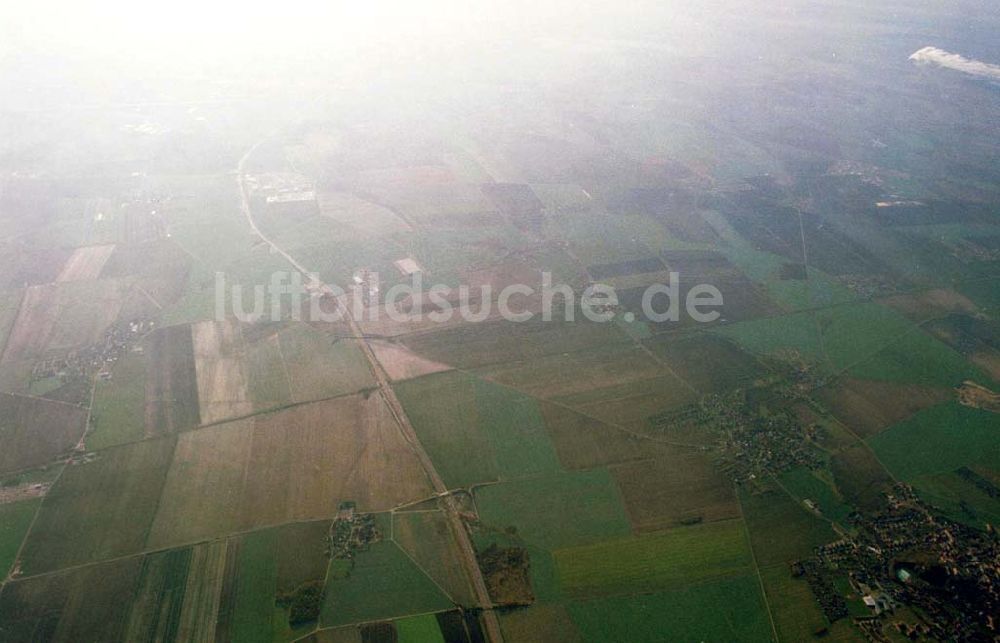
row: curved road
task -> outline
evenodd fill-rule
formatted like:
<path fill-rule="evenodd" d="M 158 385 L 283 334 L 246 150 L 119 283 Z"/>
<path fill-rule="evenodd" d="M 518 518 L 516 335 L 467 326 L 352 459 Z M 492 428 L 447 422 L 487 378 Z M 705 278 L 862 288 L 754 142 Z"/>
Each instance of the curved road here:
<path fill-rule="evenodd" d="M 241 158 L 236 169 L 241 197 L 241 209 L 253 232 L 291 264 L 307 281 L 306 287 L 308 292 L 321 294 L 334 299 L 350 327 L 352 335 L 360 338 L 359 343 L 377 383 L 379 392 L 393 416 L 402 435 L 417 456 L 436 493 L 441 500 L 460 551 L 462 561 L 468 576 L 472 582 L 478 604 L 483 608 L 482 617 L 487 640 L 497 643 L 501 643 L 503 639 L 498 618 L 481 572 L 471 540 L 460 515 L 458 506 L 421 443 L 404 409 L 391 386 L 386 372 L 371 347 L 370 342 L 354 318 L 350 309 L 350 298 L 345 295 L 337 296 L 331 288 L 317 278 L 311 278 L 311 273 L 288 253 L 269 238 L 258 228 L 251 211 L 249 194 L 244 175 L 244 167 L 247 160 L 269 136 L 255 143 Z"/>

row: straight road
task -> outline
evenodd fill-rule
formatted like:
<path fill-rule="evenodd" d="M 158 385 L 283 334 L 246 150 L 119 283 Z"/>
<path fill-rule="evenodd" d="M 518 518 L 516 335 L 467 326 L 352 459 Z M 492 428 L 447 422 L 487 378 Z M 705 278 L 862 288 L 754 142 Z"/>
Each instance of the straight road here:
<path fill-rule="evenodd" d="M 337 295 L 331 287 L 318 279 L 310 277 L 312 273 L 269 238 L 258 227 L 251 212 L 249 194 L 244 175 L 244 167 L 247 160 L 267 138 L 258 142 L 248 150 L 240 160 L 237 169 L 241 198 L 241 208 L 248 223 L 255 234 L 289 262 L 307 281 L 306 289 L 311 293 L 319 293 L 336 301 L 340 311 L 348 324 L 353 336 L 360 338 L 359 343 L 377 383 L 379 392 L 393 416 L 402 435 L 417 456 L 436 493 L 440 499 L 452 531 L 459 546 L 462 562 L 473 585 L 478 604 L 483 608 L 482 619 L 488 641 L 502 643 L 503 639 L 499 621 L 478 563 L 475 551 L 459 510 L 458 504 L 447 488 L 421 443 L 402 405 L 390 384 L 387 373 L 371 347 L 369 338 L 363 332 L 352 313 L 350 299 L 346 294 Z"/>

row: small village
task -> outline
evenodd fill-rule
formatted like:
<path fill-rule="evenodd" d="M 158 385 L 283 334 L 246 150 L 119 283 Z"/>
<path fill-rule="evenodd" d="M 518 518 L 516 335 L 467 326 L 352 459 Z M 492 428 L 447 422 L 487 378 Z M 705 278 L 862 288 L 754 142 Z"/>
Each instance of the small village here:
<path fill-rule="evenodd" d="M 376 523 L 375 514 L 356 513 L 356 506 L 354 502 L 347 501 L 340 504 L 337 515 L 331 528 L 330 536 L 329 557 L 333 559 L 351 560 L 359 552 L 367 550 L 370 545 L 381 540 L 383 536 Z"/>
<path fill-rule="evenodd" d="M 919 498 L 908 485 L 898 484 L 887 497 L 885 509 L 869 516 L 855 515 L 853 535 L 818 548 L 815 558 L 793 563 L 792 576 L 804 577 L 828 620 L 832 622 L 848 616 L 847 603 L 831 579 L 846 573 L 852 590 L 859 595 L 870 615 L 855 617 L 856 622 L 872 641 L 889 641 L 883 630 L 887 624 L 909 639 L 930 638 L 938 640 L 971 641 L 995 640 L 1000 633 L 1000 542 L 992 525 L 982 532 L 945 518 Z"/>
<path fill-rule="evenodd" d="M 106 332 L 101 341 L 86 347 L 72 351 L 65 355 L 40 361 L 35 365 L 32 375 L 32 382 L 53 378 L 57 378 L 63 383 L 79 380 L 88 380 L 95 372 L 102 380 L 108 380 L 112 377 L 111 366 L 131 350 L 141 350 L 137 343 L 139 339 L 154 329 L 156 325 L 155 321 L 140 318 L 124 323 L 113 324 Z"/>

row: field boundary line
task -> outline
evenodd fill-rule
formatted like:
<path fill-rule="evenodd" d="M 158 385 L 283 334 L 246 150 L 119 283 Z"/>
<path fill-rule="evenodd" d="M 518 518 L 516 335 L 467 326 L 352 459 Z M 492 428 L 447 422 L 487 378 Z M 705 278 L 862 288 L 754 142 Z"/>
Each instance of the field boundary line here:
<path fill-rule="evenodd" d="M 42 498 L 29 526 L 25 532 L 14 558 L 12 569 L 17 569 L 18 567 L 26 545 L 44 506 L 46 500 L 51 492 L 56 486 L 61 479 L 64 473 L 71 465 L 65 462 L 59 472 Z M 94 396 L 95 396 L 97 379 L 94 377 L 91 382 L 90 404 L 88 408 L 84 428 L 84 432 L 80 440 L 86 439 L 86 434 L 89 429 L 91 419 Z M 11 579 L 11 569 L 0 584 L 0 593 L 2 593 L 2 588 L 6 587 L 8 581 L 15 580 L 20 580 L 21 576 L 16 579 Z"/>
<path fill-rule="evenodd" d="M 429 573 L 406 549 L 400 542 L 395 539 L 395 512 L 390 512 L 390 531 L 389 542 L 392 542 L 422 574 L 436 586 L 443 595 L 455 605 L 460 605 L 453 595 L 437 582 Z M 443 511 L 441 516 L 444 517 Z"/>
<path fill-rule="evenodd" d="M 780 642 L 770 604 L 759 565 L 753 547 L 752 539 L 745 515 L 738 488 L 733 490 L 737 497 L 737 503 L 743 528 L 744 535 L 758 581 L 761 594 L 768 616 L 771 628 L 773 639 L 776 643 Z"/>
<path fill-rule="evenodd" d="M 17 322 L 20 317 L 29 286 L 22 290 L 16 309 L 11 318 L 10 326 L 4 334 L 4 338 L 2 350 L 0 350 L 0 365 L 6 362 L 7 353 L 10 343 L 11 336 L 16 326 Z"/>

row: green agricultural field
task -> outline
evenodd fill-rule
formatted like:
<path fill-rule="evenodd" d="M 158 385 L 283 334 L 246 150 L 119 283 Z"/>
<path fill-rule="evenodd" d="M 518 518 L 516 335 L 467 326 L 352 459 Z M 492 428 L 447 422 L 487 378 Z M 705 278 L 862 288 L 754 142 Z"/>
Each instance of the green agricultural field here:
<path fill-rule="evenodd" d="M 621 429 L 562 406 L 546 402 L 541 405 L 548 432 L 564 468 L 576 470 L 655 457 L 672 453 L 672 447 Z"/>
<path fill-rule="evenodd" d="M 812 555 L 814 547 L 836 540 L 836 534 L 828 523 L 810 513 L 807 509 L 785 492 L 777 489 L 754 493 L 741 488 L 739 495 L 757 564 L 762 567 L 782 563 L 786 564 Z"/>
<path fill-rule="evenodd" d="M 148 336 L 144 345 L 147 357 L 146 390 L 146 410 L 145 427 L 148 435 L 162 435 L 193 427 L 201 423 L 199 394 L 191 325 L 178 325 L 159 328 Z"/>
<path fill-rule="evenodd" d="M 529 575 L 532 588 L 537 604 L 550 604 L 562 601 L 564 596 L 560 583 L 553 553 L 549 550 L 521 539 L 517 534 L 508 534 L 501 530 L 491 529 L 472 534 L 473 543 L 476 550 L 481 551 L 494 544 L 500 547 L 514 547 L 523 548 L 528 554 L 530 566 Z"/>
<path fill-rule="evenodd" d="M 560 581 L 566 594 L 575 598 L 669 590 L 685 585 L 747 573 L 751 568 L 752 562 L 743 522 L 735 520 L 687 527 L 679 527 L 663 532 L 624 539 L 610 540 L 584 546 L 555 550 L 554 555 Z"/>
<path fill-rule="evenodd" d="M 156 516 L 147 534 L 146 543 L 150 548 L 164 548 L 226 535 L 246 527 L 250 523 L 241 521 L 243 485 L 249 476 L 261 475 L 260 470 L 248 469 L 247 462 L 252 446 L 252 430 L 248 421 L 232 422 L 181 433 L 177 438 L 176 446 L 157 506 Z"/>
<path fill-rule="evenodd" d="M 781 279 L 782 268 L 788 263 L 788 259 L 765 251 L 756 250 L 748 243 L 738 238 L 736 242 L 721 248 L 727 258 L 743 271 L 753 281 L 762 285 L 770 297 L 791 311 L 795 311 L 850 302 L 856 298 L 848 289 L 834 281 L 832 277 L 821 271 L 811 267 L 807 271 L 807 280 Z"/>
<path fill-rule="evenodd" d="M 15 561 L 18 552 L 26 534 L 42 502 L 40 498 L 39 498 L 0 505 L 0 578 L 5 578 Z"/>
<path fill-rule="evenodd" d="M 689 385 L 674 374 L 666 375 L 627 384 L 616 385 L 572 395 L 562 396 L 553 400 L 557 403 L 573 407 L 586 415 L 611 423 L 626 425 L 631 429 L 642 432 L 650 429 L 649 418 L 662 412 L 677 408 L 695 401 L 700 397 Z"/>
<path fill-rule="evenodd" d="M 891 309 L 871 302 L 837 306 L 812 313 L 798 313 L 775 318 L 753 320 L 725 326 L 715 331 L 734 340 L 751 352 L 767 355 L 784 355 L 795 354 L 831 373 L 838 373 L 847 369 L 851 376 L 862 379 L 887 380 L 920 384 L 953 386 L 968 378 L 983 379 L 979 370 L 969 364 L 958 354 L 940 342 L 923 333 L 919 328 Z"/>
<path fill-rule="evenodd" d="M 321 618 L 322 627 L 328 627 L 368 621 L 388 619 L 450 609 L 452 604 L 450 600 L 418 566 L 392 541 L 380 541 L 370 546 L 368 550 L 358 553 L 354 560 L 354 567 L 346 578 L 328 578 Z"/>
<path fill-rule="evenodd" d="M 627 341 L 627 336 L 615 324 L 590 322 L 578 315 L 575 321 L 565 321 L 557 308 L 548 323 L 538 316 L 527 322 L 489 321 L 478 323 L 470 323 L 406 339 L 406 346 L 421 356 L 459 368 L 469 369 L 522 360 L 537 359 L 541 356 L 575 352 L 610 345 L 621 345 Z M 560 299 L 556 298 L 554 306 L 560 305 Z"/>
<path fill-rule="evenodd" d="M 555 451 L 546 431 L 544 420 L 537 400 L 496 384 L 476 379 L 474 383 L 474 399 L 478 415 L 480 430 L 486 434 L 492 444 L 501 478 L 507 479 L 546 473 L 558 472 L 561 468 Z"/>
<path fill-rule="evenodd" d="M 980 309 L 986 314 L 993 318 L 997 318 L 1000 313 L 1000 280 L 993 278 L 988 278 L 967 282 L 959 285 L 958 290 L 973 300 Z"/>
<path fill-rule="evenodd" d="M 466 281 L 464 277 L 468 266 L 487 261 L 500 262 L 505 258 L 507 247 L 521 247 L 525 244 L 517 229 L 509 225 L 480 226 L 455 230 L 439 229 L 428 232 L 410 233 L 402 237 L 404 256 L 412 256 L 433 276 L 435 283 L 442 283 L 456 289 Z M 553 251 L 552 260 L 545 258 L 545 268 L 555 273 L 554 279 L 562 279 L 559 263 L 565 259 Z"/>
<path fill-rule="evenodd" d="M 922 476 L 910 480 L 919 495 L 929 503 L 945 512 L 950 518 L 977 528 L 982 528 L 987 524 L 1000 524 L 1000 498 L 993 496 L 970 480 L 953 471 Z M 973 470 L 973 475 L 980 475 Z"/>
<path fill-rule="evenodd" d="M 9 333 L 17 316 L 22 296 L 22 292 L 4 292 L 0 294 L 0 355 L 6 345 Z"/>
<path fill-rule="evenodd" d="M 48 640 L 83 641 L 125 641 L 125 632 L 132 596 L 140 571 L 141 557 L 123 559 L 5 583 L 0 594 L 0 639 L 7 643 L 25 643 Z"/>
<path fill-rule="evenodd" d="M 293 402 L 304 402 L 358 391 L 374 386 L 374 380 L 364 356 L 354 340 L 340 339 L 317 330 L 305 323 L 292 323 L 288 328 L 279 334 L 280 350 L 291 386 Z"/>
<path fill-rule="evenodd" d="M 423 377 L 397 385 L 401 400 L 410 412 L 411 420 L 449 486 L 489 480 L 488 475 L 495 470 L 499 478 L 506 479 L 558 471 L 562 468 L 547 432 L 539 401 L 501 385 L 458 372 Z M 467 447 L 470 451 L 458 452 L 459 447 Z M 433 396 L 428 395 L 430 390 L 439 391 Z"/>
<path fill-rule="evenodd" d="M 895 481 L 867 444 L 859 442 L 836 453 L 830 458 L 830 469 L 837 489 L 849 504 L 861 510 L 872 511 L 881 508 L 884 503 L 884 494 L 890 490 Z"/>
<path fill-rule="evenodd" d="M 146 376 L 147 362 L 143 354 L 129 353 L 114 365 L 112 380 L 99 380 L 95 383 L 93 407 L 91 414 L 91 429 L 86 438 L 86 446 L 90 449 L 101 449 L 143 439 L 145 435 Z"/>
<path fill-rule="evenodd" d="M 493 529 L 504 530 L 513 527 L 521 539 L 530 544 L 549 549 L 574 546 L 629 535 L 630 527 L 619 493 L 611 476 L 605 469 L 595 469 L 590 471 L 561 473 L 505 482 L 478 488 L 475 495 L 480 517 L 484 524 Z"/>
<path fill-rule="evenodd" d="M 760 576 L 764 586 L 768 604 L 780 642 L 795 643 L 813 638 L 815 634 L 825 628 L 830 628 L 822 640 L 839 641 L 859 641 L 858 634 L 845 618 L 831 626 L 824 616 L 806 581 L 801 578 L 792 578 L 788 564 L 778 564 L 760 569 Z"/>
<path fill-rule="evenodd" d="M 632 342 L 626 342 L 599 346 L 577 351 L 536 357 L 526 360 L 496 365 L 478 370 L 483 376 L 534 396 L 548 399 L 582 393 L 592 390 L 623 385 L 660 376 L 666 375 L 670 372 L 643 348 Z"/>
<path fill-rule="evenodd" d="M 897 339 L 919 331 L 914 325 L 901 315 L 889 308 L 873 303 L 861 303 L 849 305 L 839 306 L 824 310 L 816 314 L 816 321 L 822 333 L 823 345 L 831 366 L 838 371 L 864 360 Z"/>
<path fill-rule="evenodd" d="M 412 379 L 395 385 L 396 392 L 423 445 L 448 488 L 464 487 L 477 483 L 497 480 L 499 471 L 491 440 L 479 428 L 478 414 L 474 402 L 475 383 L 467 376 L 454 371 Z"/>
<path fill-rule="evenodd" d="M 219 633 L 231 640 L 266 643 L 272 641 L 275 624 L 275 594 L 277 587 L 277 562 L 274 555 L 276 540 L 276 530 L 265 530 L 240 537 L 229 547 L 236 547 L 235 571 L 227 571 L 227 576 L 232 576 L 235 580 L 228 596 L 223 595 L 223 604 L 219 619 Z"/>
<path fill-rule="evenodd" d="M 995 413 L 963 406 L 956 402 L 950 402 L 924 410 L 869 439 L 868 442 L 884 465 L 898 478 L 908 480 L 924 475 L 951 471 L 962 466 L 977 464 L 992 468 L 1000 468 L 1000 451 L 996 447 L 1000 432 L 1000 424 Z"/>
<path fill-rule="evenodd" d="M 599 643 L 610 641 L 669 641 L 688 642 L 717 641 L 771 641 L 773 637 L 767 609 L 763 600 L 756 575 L 745 575 L 736 578 L 692 586 L 683 589 L 658 593 L 595 599 L 570 603 L 569 611 L 584 641 Z"/>
<path fill-rule="evenodd" d="M 396 512 L 392 514 L 392 537 L 395 543 L 414 560 L 423 570 L 449 597 L 455 604 L 465 607 L 473 607 L 476 603 L 472 587 L 461 560 L 459 547 L 447 518 L 441 511 Z"/>
<path fill-rule="evenodd" d="M 254 405 L 254 409 L 258 411 L 282 407 L 292 403 L 291 383 L 281 352 L 279 335 L 275 334 L 253 342 L 247 341 L 244 363 L 247 376 L 248 393 Z"/>
<path fill-rule="evenodd" d="M 158 633 L 167 640 L 173 640 L 178 636 L 192 554 L 192 548 L 185 548 L 149 555 L 143 559 L 142 569 L 130 610 L 126 640 L 148 640 Z"/>
<path fill-rule="evenodd" d="M 882 380 L 936 386 L 956 387 L 969 378 L 981 382 L 989 382 L 989 377 L 983 371 L 969 362 L 960 354 L 922 331 L 903 334 L 884 348 L 867 359 L 854 365 L 848 372 L 851 377 L 863 379 Z"/>
<path fill-rule="evenodd" d="M 731 339 L 750 352 L 763 355 L 775 355 L 794 354 L 806 361 L 821 365 L 826 363 L 820 331 L 812 313 L 797 313 L 773 318 L 758 319 L 740 322 L 723 326 L 712 331 Z"/>
<path fill-rule="evenodd" d="M 766 370 L 754 357 L 741 350 L 733 343 L 713 334 L 700 333 L 687 337 L 661 336 L 645 342 L 646 347 L 663 360 L 682 378 L 700 392 L 705 394 L 720 392 L 751 381 L 755 378 L 765 374 Z"/>
<path fill-rule="evenodd" d="M 549 643 L 555 641 L 562 643 L 577 643 L 581 641 L 581 635 L 570 616 L 566 606 L 560 603 L 548 604 L 536 604 L 530 606 L 500 613 L 501 626 L 506 640 L 522 643 Z"/>
<path fill-rule="evenodd" d="M 23 553 L 23 569 L 26 574 L 34 574 L 126 555 L 141 551 L 145 544 L 147 533 L 154 517 L 174 448 L 174 439 L 154 439 L 105 450 L 93 462 L 68 467 L 46 496 L 35 523 L 26 540 Z"/>
<path fill-rule="evenodd" d="M 622 218 L 608 215 L 600 206 L 588 201 L 584 206 L 567 213 L 554 213 L 545 224 L 553 228 L 554 233 L 568 241 L 572 247 L 574 255 L 587 265 L 601 264 L 640 258 L 649 255 L 657 236 L 661 241 L 666 242 L 667 236 L 662 226 L 650 221 L 646 232 L 654 231 L 654 236 L 650 244 L 638 241 L 633 226 L 628 225 Z"/>
<path fill-rule="evenodd" d="M 399 643 L 446 643 L 441 631 L 436 616 L 432 614 L 428 614 L 396 620 L 395 625 Z"/>
<path fill-rule="evenodd" d="M 806 469 L 801 468 L 782 474 L 779 478 L 781 486 L 789 493 L 800 501 L 810 500 L 818 506 L 824 517 L 847 528 L 847 518 L 853 510 L 843 499 L 829 481 L 820 478 L 817 474 Z"/>
<path fill-rule="evenodd" d="M 275 603 L 279 593 L 292 591 L 306 581 L 323 581 L 327 572 L 326 537 L 330 523 L 325 520 L 305 523 L 297 523 L 254 532 L 229 539 L 225 573 L 226 579 L 222 586 L 216 640 L 253 641 L 266 642 L 299 638 L 317 626 L 316 622 L 304 623 L 293 628 L 289 626 L 289 611 Z"/>

